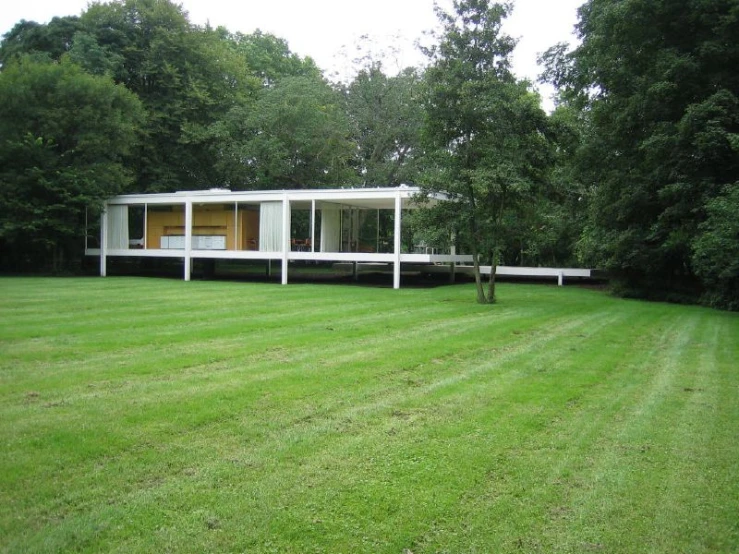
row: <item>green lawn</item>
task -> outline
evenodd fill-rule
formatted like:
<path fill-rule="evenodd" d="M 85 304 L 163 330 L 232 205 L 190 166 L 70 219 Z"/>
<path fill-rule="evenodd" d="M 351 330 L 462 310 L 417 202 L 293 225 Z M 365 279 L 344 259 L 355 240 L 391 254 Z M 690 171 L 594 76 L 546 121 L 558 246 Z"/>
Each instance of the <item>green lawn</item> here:
<path fill-rule="evenodd" d="M 577 287 L 501 284 L 497 306 L 475 305 L 472 285 L 400 290 L 354 286 L 213 282 L 114 277 L 55 279 L 0 278 L 0 552 L 91 552 L 494 553 L 517 552 L 690 553 L 739 551 L 739 316 L 700 308 L 626 301 Z"/>

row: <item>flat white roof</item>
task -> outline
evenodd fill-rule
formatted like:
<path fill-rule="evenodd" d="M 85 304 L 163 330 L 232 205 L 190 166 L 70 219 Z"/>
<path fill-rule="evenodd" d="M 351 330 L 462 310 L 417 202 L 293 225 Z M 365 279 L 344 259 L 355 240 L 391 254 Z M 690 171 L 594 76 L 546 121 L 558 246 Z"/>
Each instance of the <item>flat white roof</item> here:
<path fill-rule="evenodd" d="M 274 201 L 281 201 L 286 198 L 296 207 L 310 207 L 311 202 L 333 203 L 371 209 L 394 209 L 395 198 L 399 196 L 404 209 L 412 207 L 414 197 L 422 192 L 419 187 L 402 185 L 398 187 L 315 189 L 271 190 L 257 191 L 232 191 L 225 189 L 216 189 L 189 191 L 180 191 L 172 193 L 132 194 L 115 196 L 108 200 L 107 204 L 183 204 L 189 200 L 196 203 L 256 203 Z"/>

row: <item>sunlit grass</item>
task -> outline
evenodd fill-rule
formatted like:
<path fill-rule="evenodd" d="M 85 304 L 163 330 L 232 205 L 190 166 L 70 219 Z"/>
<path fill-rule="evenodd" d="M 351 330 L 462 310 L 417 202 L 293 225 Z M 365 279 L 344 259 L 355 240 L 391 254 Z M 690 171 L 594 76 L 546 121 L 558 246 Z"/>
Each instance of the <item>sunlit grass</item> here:
<path fill-rule="evenodd" d="M 0 279 L 0 550 L 10 552 L 414 552 L 730 552 L 739 550 L 739 373 L 739 320 L 736 315 L 695 308 L 618 300 L 588 289 L 500 284 L 499 305 L 477 306 L 471 286 L 395 290 L 354 286 L 212 282 L 125 278 L 90 279 Z"/>

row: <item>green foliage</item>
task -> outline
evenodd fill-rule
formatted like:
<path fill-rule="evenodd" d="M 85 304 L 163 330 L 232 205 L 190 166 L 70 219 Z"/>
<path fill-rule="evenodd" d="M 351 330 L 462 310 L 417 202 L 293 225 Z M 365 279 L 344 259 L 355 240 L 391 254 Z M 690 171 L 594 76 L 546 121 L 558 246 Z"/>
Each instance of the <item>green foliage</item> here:
<path fill-rule="evenodd" d="M 438 13 L 445 27 L 441 43 L 429 52 L 433 63 L 425 78 L 412 68 L 390 77 L 379 64 L 369 61 L 350 84 L 330 87 L 313 61 L 294 54 L 283 39 L 259 31 L 248 35 L 192 25 L 183 7 L 168 0 L 120 0 L 90 5 L 80 18 L 57 18 L 45 26 L 21 21 L 0 44 L 0 62 L 6 65 L 23 56 L 42 62 L 74 63 L 90 75 L 110 77 L 141 99 L 146 115 L 138 130 L 138 145 L 125 164 L 133 178 L 125 192 L 153 192 L 224 186 L 239 189 L 334 186 L 347 184 L 388 185 L 417 182 L 425 168 L 430 192 L 443 191 L 461 199 L 455 212 L 428 214 L 428 235 L 449 243 L 451 233 L 462 248 L 474 251 L 480 264 L 502 258 L 508 263 L 554 263 L 568 258 L 576 227 L 567 224 L 583 206 L 572 201 L 585 187 L 573 186 L 563 163 L 555 170 L 555 186 L 542 196 L 553 162 L 564 158 L 570 147 L 552 150 L 552 140 L 567 136 L 565 123 L 549 123 L 538 105 L 540 100 L 512 76 L 508 60 L 515 42 L 500 33 L 500 23 L 512 6 L 477 1 L 457 2 L 455 14 Z M 708 151 L 714 139 L 700 135 Z M 710 114 L 707 107 L 694 120 Z"/>
<path fill-rule="evenodd" d="M 123 165 L 107 164 L 122 152 L 113 129 L 95 143 L 101 148 L 84 147 L 89 162 L 99 153 L 98 164 L 87 167 L 97 174 L 81 179 L 79 167 L 71 179 L 80 194 L 96 199 L 119 192 L 154 192 L 205 188 L 214 185 L 241 188 L 277 188 L 333 185 L 355 181 L 351 168 L 356 152 L 342 98 L 326 83 L 312 60 L 294 55 L 284 40 L 259 32 L 249 35 L 231 34 L 225 29 L 200 28 L 191 24 L 183 7 L 168 0 L 122 0 L 91 4 L 80 18 L 56 18 L 46 25 L 22 21 L 5 37 L 0 47 L 0 61 L 8 79 L 15 78 L 13 64 L 35 60 L 38 64 L 75 69 L 75 75 L 96 76 L 110 78 L 140 100 L 131 110 L 129 126 L 138 135 L 135 146 L 127 129 L 119 138 L 133 149 Z M 14 137 L 4 154 L 16 156 L 5 168 L 7 178 L 13 172 L 13 181 L 4 185 L 10 202 L 45 202 L 38 188 L 27 187 L 23 179 L 30 179 L 46 188 L 70 189 L 70 185 L 46 158 L 58 151 L 66 152 L 78 136 L 77 126 L 60 123 L 55 133 L 37 132 L 28 124 L 21 139 Z M 6 91 L 16 98 L 3 106 L 9 111 L 16 101 L 25 103 L 19 113 L 47 110 L 48 96 Z M 95 122 L 96 101 L 81 109 L 70 108 L 65 120 L 84 115 Z M 75 218 L 79 211 L 72 198 L 55 202 L 56 209 Z M 110 185 L 102 196 L 94 182 L 116 169 L 121 174 L 109 176 Z M 49 121 L 55 123 L 61 116 L 56 111 Z M 103 93 L 98 103 L 107 101 Z M 72 100 L 57 105 L 68 106 Z M 5 236 L 14 231 L 8 227 Z"/>
<path fill-rule="evenodd" d="M 261 90 L 253 106 L 234 108 L 210 130 L 223 141 L 221 155 L 215 167 L 225 177 L 225 182 L 235 189 L 270 189 L 319 187 L 339 184 L 351 178 L 350 160 L 354 153 L 348 121 L 337 93 L 320 77 L 286 77 L 275 84 Z"/>
<path fill-rule="evenodd" d="M 548 131 L 554 143 L 553 154 L 554 165 L 548 180 L 548 185 L 532 203 L 526 206 L 524 223 L 526 227 L 516 234 L 519 240 L 512 242 L 505 260 L 507 265 L 513 264 L 555 267 L 578 266 L 580 262 L 576 256 L 576 249 L 586 221 L 589 196 L 587 188 L 582 184 L 573 164 L 583 140 L 586 127 L 580 112 L 567 106 L 560 106 L 548 117 Z M 511 249 L 518 241 L 521 251 L 518 258 Z"/>
<path fill-rule="evenodd" d="M 57 61 L 66 56 L 92 74 L 109 75 L 139 97 L 147 113 L 137 153 L 131 165 L 135 178 L 135 192 L 152 192 L 205 188 L 214 184 L 257 188 L 284 187 L 286 174 L 289 182 L 319 183 L 321 168 L 332 166 L 326 179 L 343 175 L 345 153 L 324 124 L 316 122 L 318 111 L 331 112 L 324 119 L 337 122 L 334 106 L 337 100 L 325 101 L 327 94 L 319 71 L 311 59 L 303 59 L 291 52 L 284 40 L 259 32 L 250 35 L 232 34 L 225 29 L 200 28 L 191 24 L 183 7 L 168 0 L 123 0 L 90 5 L 80 18 L 54 21 L 47 26 L 23 22 L 9 34 L 0 49 L 0 61 L 25 53 L 36 53 Z M 260 142 L 259 137 L 243 138 L 242 127 L 247 124 L 249 132 L 269 128 L 272 124 L 253 110 L 264 108 L 270 110 L 271 117 L 278 117 L 276 106 L 270 106 L 263 89 L 273 89 L 287 77 L 306 79 L 303 83 L 320 83 L 299 94 L 294 85 L 291 92 L 277 92 L 273 98 L 304 98 L 283 120 L 291 120 L 270 144 L 251 145 L 248 157 L 265 161 L 265 167 L 256 170 L 245 166 L 245 158 L 240 155 L 244 141 Z M 322 150 L 315 143 L 316 133 L 326 132 L 329 139 Z M 294 121 L 300 108 L 306 111 L 303 123 Z M 296 154 L 296 144 L 303 139 L 314 144 L 299 144 L 303 154 Z M 318 94 L 313 106 L 308 106 L 310 94 Z M 266 175 L 265 181 L 254 184 L 254 180 Z"/>
<path fill-rule="evenodd" d="M 74 34 L 72 45 L 68 53 L 69 59 L 84 69 L 89 73 L 97 75 L 107 75 L 112 77 L 123 74 L 125 63 L 124 57 L 110 48 L 101 46 L 95 37 L 85 32 L 81 31 Z"/>
<path fill-rule="evenodd" d="M 423 111 L 421 99 L 422 78 L 415 69 L 408 69 L 395 76 L 389 76 L 384 73 L 380 63 L 374 62 L 360 71 L 346 89 L 347 107 L 356 135 L 359 152 L 359 172 L 363 185 L 398 185 L 402 183 L 413 183 L 418 180 L 419 160 L 421 155 L 420 134 L 423 121 Z"/>
<path fill-rule="evenodd" d="M 216 121 L 236 102 L 240 102 L 254 90 L 254 83 L 237 54 L 218 32 L 191 25 L 182 7 L 167 0 L 126 0 L 121 2 L 91 5 L 81 18 L 87 33 L 96 39 L 98 47 L 104 51 L 117 53 L 124 58 L 113 77 L 139 96 L 147 111 L 148 118 L 135 169 L 137 190 L 143 192 L 182 190 L 207 187 L 214 179 L 213 171 L 218 149 L 200 130 Z"/>
<path fill-rule="evenodd" d="M 584 261 L 611 270 L 629 293 L 651 297 L 695 299 L 702 290 L 715 299 L 717 278 L 694 264 L 701 258 L 693 256 L 693 241 L 699 236 L 713 198 L 739 177 L 739 151 L 736 138 L 739 128 L 739 76 L 728 68 L 739 65 L 739 10 L 732 0 L 706 0 L 685 4 L 667 0 L 649 1 L 590 0 L 580 10 L 579 32 L 583 43 L 569 54 L 561 44 L 549 51 L 547 77 L 561 86 L 562 100 L 582 109 L 588 127 L 583 144 L 572 161 L 579 181 L 594 192 L 589 197 L 590 216 L 580 246 Z"/>
<path fill-rule="evenodd" d="M 239 56 L 248 67 L 251 74 L 260 79 L 263 86 L 269 87 L 286 77 L 301 77 L 320 78 L 320 71 L 311 58 L 303 59 L 291 51 L 285 40 L 270 34 L 259 31 L 247 35 L 240 33 L 230 34 L 224 29 L 220 29 L 227 41 L 231 43 Z"/>
<path fill-rule="evenodd" d="M 326 82 L 310 58 L 302 59 L 290 51 L 285 41 L 274 36 L 257 32 L 251 35 L 230 35 L 220 28 L 223 39 L 234 54 L 248 70 L 252 82 L 257 83 L 253 94 L 232 103 L 220 117 L 199 132 L 213 142 L 216 153 L 213 169 L 219 177 L 219 183 L 237 190 L 303 188 L 342 184 L 352 179 L 350 164 L 354 148 L 350 138 L 349 124 L 341 97 Z"/>
<path fill-rule="evenodd" d="M 3 265 L 23 259 L 41 257 L 49 251 L 60 252 L 67 241 L 83 235 L 81 224 L 86 208 L 95 209 L 105 198 L 121 192 L 131 182 L 131 175 L 124 163 L 135 147 L 138 128 L 144 120 L 142 108 L 137 98 L 122 86 L 114 84 L 109 78 L 90 75 L 72 63 L 41 63 L 29 59 L 9 63 L 0 74 L 0 204 L 3 208 L 0 218 L 0 237 L 8 257 Z"/>
<path fill-rule="evenodd" d="M 10 63 L 31 54 L 41 54 L 55 60 L 59 60 L 63 54 L 67 53 L 72 46 L 75 34 L 83 29 L 79 17 L 69 16 L 67 17 L 55 17 L 47 24 L 43 25 L 30 21 L 22 20 L 13 27 L 9 32 L 4 35 L 0 48 L 0 63 L 4 67 Z"/>
<path fill-rule="evenodd" d="M 713 305 L 722 306 L 732 310 L 739 310 L 739 182 L 726 187 L 724 192 L 710 200 L 706 206 L 707 218 L 699 227 L 700 232 L 693 242 L 693 263 L 698 275 L 707 284 L 706 302 Z"/>
<path fill-rule="evenodd" d="M 539 104 L 539 98 L 527 90 L 527 83 L 517 81 L 510 71 L 510 55 L 516 42 L 501 33 L 502 20 L 510 11 L 510 5 L 494 4 L 484 0 L 454 2 L 456 14 L 438 13 L 445 30 L 440 42 L 430 53 L 433 62 L 426 74 L 427 91 L 425 101 L 426 116 L 424 136 L 432 169 L 426 176 L 425 190 L 430 193 L 439 192 L 446 194 L 455 202 L 455 209 L 431 208 L 445 212 L 431 218 L 438 223 L 446 222 L 445 227 L 474 256 L 478 302 L 495 302 L 494 275 L 492 271 L 487 295 L 483 290 L 479 273 L 479 264 L 485 262 L 495 266 L 507 240 L 506 234 L 513 230 L 510 224 L 521 216 L 525 206 L 537 196 L 546 182 L 552 159 L 547 119 Z"/>

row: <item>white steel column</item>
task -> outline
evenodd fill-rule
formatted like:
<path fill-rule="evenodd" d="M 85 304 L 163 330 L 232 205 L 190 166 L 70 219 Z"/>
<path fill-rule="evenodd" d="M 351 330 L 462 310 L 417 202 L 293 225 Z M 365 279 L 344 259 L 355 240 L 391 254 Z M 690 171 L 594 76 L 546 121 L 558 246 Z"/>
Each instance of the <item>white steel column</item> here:
<path fill-rule="evenodd" d="M 143 249 L 146 250 L 148 247 L 148 205 L 146 202 L 144 205 L 145 210 L 144 215 L 143 245 Z"/>
<path fill-rule="evenodd" d="M 283 222 L 282 236 L 283 240 L 281 282 L 285 286 L 288 282 L 288 256 L 290 249 L 290 230 L 291 226 L 290 217 L 290 205 L 287 193 L 283 197 Z"/>
<path fill-rule="evenodd" d="M 400 267 L 401 245 L 401 228 L 402 206 L 400 192 L 397 190 L 395 200 L 395 209 L 394 232 L 394 261 L 393 284 L 394 289 L 400 289 Z"/>
<path fill-rule="evenodd" d="M 311 199 L 311 232 L 310 236 L 311 246 L 311 253 L 315 253 L 315 227 L 316 203 L 315 199 Z"/>
<path fill-rule="evenodd" d="M 184 269 L 184 281 L 190 281 L 191 277 L 192 261 L 191 257 L 192 243 L 193 210 L 192 201 L 188 199 L 185 204 L 185 236 Z"/>
<path fill-rule="evenodd" d="M 238 243 L 238 203 L 235 203 L 234 214 L 234 246 L 233 250 L 239 250 Z"/>
<path fill-rule="evenodd" d="M 107 273 L 106 267 L 108 224 L 108 219 L 107 204 L 103 206 L 103 211 L 101 215 L 100 247 L 100 276 L 105 277 Z"/>

